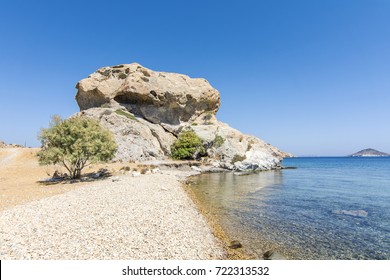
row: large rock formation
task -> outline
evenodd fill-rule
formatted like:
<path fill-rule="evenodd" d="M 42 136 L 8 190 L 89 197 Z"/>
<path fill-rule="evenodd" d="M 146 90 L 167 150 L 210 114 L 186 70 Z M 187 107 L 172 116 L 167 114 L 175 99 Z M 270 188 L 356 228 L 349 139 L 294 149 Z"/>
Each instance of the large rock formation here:
<path fill-rule="evenodd" d="M 215 115 L 220 105 L 220 97 L 218 91 L 212 87 L 205 79 L 196 79 L 180 74 L 153 71 L 138 64 L 137 63 L 101 68 L 87 78 L 80 81 L 76 86 L 78 90 L 76 99 L 81 110 L 80 114 L 99 120 L 102 125 L 112 131 L 118 144 L 117 160 L 147 161 L 157 159 L 161 160 L 169 158 L 171 146 L 182 129 L 193 129 L 204 141 L 208 156 L 205 161 L 214 166 L 238 170 L 262 170 L 276 168 L 280 166 L 281 159 L 286 155 L 274 147 L 253 136 L 246 135 L 217 120 Z"/>
<path fill-rule="evenodd" d="M 138 64 L 134 63 L 132 64 L 101 68 L 87 78 L 80 81 L 76 86 L 78 90 L 76 97 L 78 103 L 81 110 L 97 107 L 107 104 L 110 107 L 116 107 L 120 105 L 124 107 L 129 111 L 147 120 L 152 123 L 159 124 L 171 132 L 177 132 L 183 124 L 190 122 L 197 118 L 206 112 L 216 114 L 220 104 L 220 99 L 218 91 L 211 87 L 209 83 L 204 79 L 192 79 L 185 75 L 161 72 L 155 72 L 143 67 Z"/>

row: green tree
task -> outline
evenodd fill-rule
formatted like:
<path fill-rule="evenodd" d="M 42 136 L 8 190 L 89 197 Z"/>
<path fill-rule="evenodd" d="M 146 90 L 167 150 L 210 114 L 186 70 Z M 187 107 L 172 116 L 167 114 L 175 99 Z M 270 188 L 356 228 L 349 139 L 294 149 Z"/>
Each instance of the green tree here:
<path fill-rule="evenodd" d="M 177 159 L 194 159 L 204 154 L 205 152 L 202 139 L 192 130 L 188 130 L 180 133 L 178 138 L 173 144 L 171 148 L 171 152 L 172 158 Z"/>
<path fill-rule="evenodd" d="M 112 160 L 116 150 L 116 143 L 111 133 L 107 130 L 102 128 L 97 121 L 82 117 L 73 117 L 63 121 L 59 116 L 54 116 L 48 128 L 41 130 L 39 137 L 42 144 L 42 149 L 37 155 L 41 165 L 55 164 L 59 164 L 64 166 L 68 171 L 72 179 L 80 178 L 82 169 L 90 163 Z"/>

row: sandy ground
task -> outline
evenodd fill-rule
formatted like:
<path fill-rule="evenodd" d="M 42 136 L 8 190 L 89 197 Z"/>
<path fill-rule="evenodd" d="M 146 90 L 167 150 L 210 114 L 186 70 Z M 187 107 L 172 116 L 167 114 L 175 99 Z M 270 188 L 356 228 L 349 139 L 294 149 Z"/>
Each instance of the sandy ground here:
<path fill-rule="evenodd" d="M 37 182 L 46 177 L 55 170 L 39 166 L 35 154 L 38 149 L 6 148 L 0 150 L 0 259 L 217 259 L 226 257 L 220 242 L 213 234 L 205 219 L 185 192 L 181 185 L 182 180 L 191 173 L 180 171 L 164 171 L 159 174 L 151 174 L 134 177 L 127 175 L 87 183 L 45 185 Z"/>
<path fill-rule="evenodd" d="M 38 182 L 38 181 L 49 177 L 56 169 L 60 170 L 60 167 L 55 167 L 39 166 L 36 155 L 40 148 L 0 148 L 0 211 L 16 205 L 22 204 L 42 198 L 59 194 L 84 186 L 86 183 L 46 185 Z"/>

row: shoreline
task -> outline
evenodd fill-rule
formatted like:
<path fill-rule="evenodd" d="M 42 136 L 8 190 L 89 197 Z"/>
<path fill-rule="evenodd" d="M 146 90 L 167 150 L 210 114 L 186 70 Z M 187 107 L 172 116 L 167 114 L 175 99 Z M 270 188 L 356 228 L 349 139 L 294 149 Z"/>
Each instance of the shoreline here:
<path fill-rule="evenodd" d="M 188 180 L 192 177 L 199 176 L 203 173 L 188 176 L 184 182 L 182 182 L 182 187 L 197 209 L 203 216 L 206 220 L 209 227 L 212 231 L 214 236 L 222 243 L 223 248 L 227 254 L 226 257 L 227 260 L 250 260 L 255 258 L 244 252 L 241 248 L 236 249 L 228 248 L 233 240 L 221 226 L 214 216 L 214 215 L 209 212 L 200 202 L 196 197 L 190 186 Z"/>
<path fill-rule="evenodd" d="M 58 195 L 50 196 L 9 208 L 0 212 L 0 259 L 193 259 L 227 259 L 228 254 L 223 243 L 214 233 L 206 219 L 183 187 L 183 181 L 197 172 L 164 170 L 161 174 L 150 174 L 133 177 L 126 175 L 118 176 L 119 180 L 114 182 L 113 178 L 91 183 Z"/>
<path fill-rule="evenodd" d="M 267 240 L 259 239 L 256 247 L 248 246 L 248 236 L 237 235 L 235 232 L 230 232 L 230 229 L 224 229 L 224 224 L 213 211 L 209 206 L 198 196 L 191 186 L 198 179 L 194 178 L 203 174 L 207 174 L 209 172 L 204 172 L 196 175 L 189 176 L 183 185 L 183 187 L 198 209 L 205 217 L 215 236 L 219 238 L 222 242 L 226 251 L 227 251 L 229 260 L 275 260 L 280 259 L 284 260 L 291 259 L 296 259 L 294 256 L 293 251 L 279 246 L 275 243 Z M 240 248 L 230 248 L 233 242 L 238 242 L 243 246 Z M 253 173 L 240 175 L 239 176 L 254 174 Z M 270 172 L 269 170 L 261 172 Z M 231 173 L 234 174 L 233 170 Z"/>
<path fill-rule="evenodd" d="M 157 174 L 139 174 L 140 177 L 132 177 L 132 172 L 125 170 L 137 170 L 158 168 L 162 169 L 160 175 L 169 176 L 168 182 L 164 187 L 164 182 L 156 182 L 158 191 L 165 190 L 161 193 L 167 192 L 171 185 L 178 185 L 180 189 L 179 193 L 184 193 L 185 198 L 180 198 L 187 206 L 194 209 L 201 217 L 196 217 L 193 219 L 204 220 L 202 227 L 208 227 L 205 231 L 209 231 L 214 237 L 219 245 L 219 250 L 223 250 L 223 254 L 216 259 L 259 259 L 244 252 L 245 248 L 233 249 L 229 248 L 232 238 L 222 228 L 214 216 L 205 209 L 195 196 L 188 183 L 191 177 L 210 172 L 207 168 L 201 172 L 192 167 L 200 167 L 201 163 L 192 161 L 182 162 L 151 162 L 146 164 L 136 163 L 121 163 L 101 164 L 93 166 L 87 169 L 84 173 L 92 172 L 101 168 L 107 168 L 112 174 L 112 176 L 101 179 L 89 181 L 82 180 L 77 182 L 61 181 L 52 184 L 38 183 L 49 172 L 54 172 L 55 167 L 45 167 L 39 166 L 34 155 L 37 149 L 21 148 L 5 148 L 0 150 L 4 157 L 0 166 L 2 173 L 0 180 L 4 183 L 1 195 L 2 199 L 0 205 L 0 244 L 4 243 L 1 236 L 7 233 L 6 225 L 3 224 L 2 218 L 4 213 L 23 211 L 18 209 L 27 209 L 33 205 L 52 199 L 57 200 L 61 200 L 61 196 L 65 198 L 74 192 L 86 192 L 97 185 L 110 185 L 118 178 L 127 182 L 131 185 L 133 181 L 142 180 L 147 184 L 150 178 L 152 182 Z M 24 223 L 19 223 L 20 228 L 25 228 Z M 4 248 L 0 247 L 0 256 L 5 256 L 1 252 Z M 23 234 L 19 232 L 14 232 L 16 236 Z M 178 193 L 179 198 L 183 196 Z M 171 201 L 166 201 L 167 205 Z"/>

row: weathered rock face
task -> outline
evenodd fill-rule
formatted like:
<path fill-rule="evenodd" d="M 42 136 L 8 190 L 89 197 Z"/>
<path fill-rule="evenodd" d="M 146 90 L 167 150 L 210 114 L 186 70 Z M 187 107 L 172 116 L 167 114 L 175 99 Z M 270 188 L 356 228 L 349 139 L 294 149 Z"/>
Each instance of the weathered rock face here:
<path fill-rule="evenodd" d="M 210 157 L 209 162 L 216 167 L 239 170 L 266 170 L 275 168 L 280 166 L 280 161 L 282 157 L 282 153 L 276 148 L 253 136 L 246 135 L 236 130 L 221 122 L 217 122 L 216 124 L 200 125 L 190 127 L 195 131 L 195 133 L 203 139 L 206 144 L 207 149 L 207 153 Z"/>
<path fill-rule="evenodd" d="M 215 115 L 220 105 L 220 95 L 205 79 L 195 79 L 179 74 L 152 71 L 136 63 L 102 68 L 81 81 L 75 86 L 78 90 L 76 98 L 81 110 L 80 114 L 99 120 L 102 125 L 114 133 L 118 147 L 116 160 L 130 160 L 134 161 L 161 160 L 169 158 L 171 151 L 171 146 L 182 129 L 193 129 L 204 141 L 208 156 L 206 161 L 216 167 L 238 170 L 265 170 L 279 167 L 281 160 L 285 154 L 274 147 L 253 136 L 246 135 L 217 120 Z"/>
<path fill-rule="evenodd" d="M 92 108 L 77 114 L 99 120 L 101 125 L 111 131 L 115 138 L 118 147 L 118 151 L 114 160 L 129 161 L 142 161 L 159 159 L 158 160 L 165 159 L 170 153 L 170 147 L 176 139 L 176 137 L 170 133 L 168 133 L 159 125 L 151 123 L 141 118 L 136 118 L 132 115 L 128 114 L 123 114 L 124 110 L 117 110 L 110 108 Z"/>
<path fill-rule="evenodd" d="M 216 114 L 220 104 L 220 97 L 218 91 L 211 87 L 209 83 L 204 79 L 194 79 L 184 75 L 172 73 L 158 72 L 145 68 L 138 64 L 134 63 L 130 64 L 101 68 L 87 78 L 80 81 L 76 86 L 78 91 L 76 99 L 81 110 L 85 110 L 93 107 L 108 106 L 113 107 L 118 105 L 123 106 L 129 111 L 155 124 L 160 124 L 170 131 L 177 132 L 183 123 L 191 122 L 206 112 Z"/>

